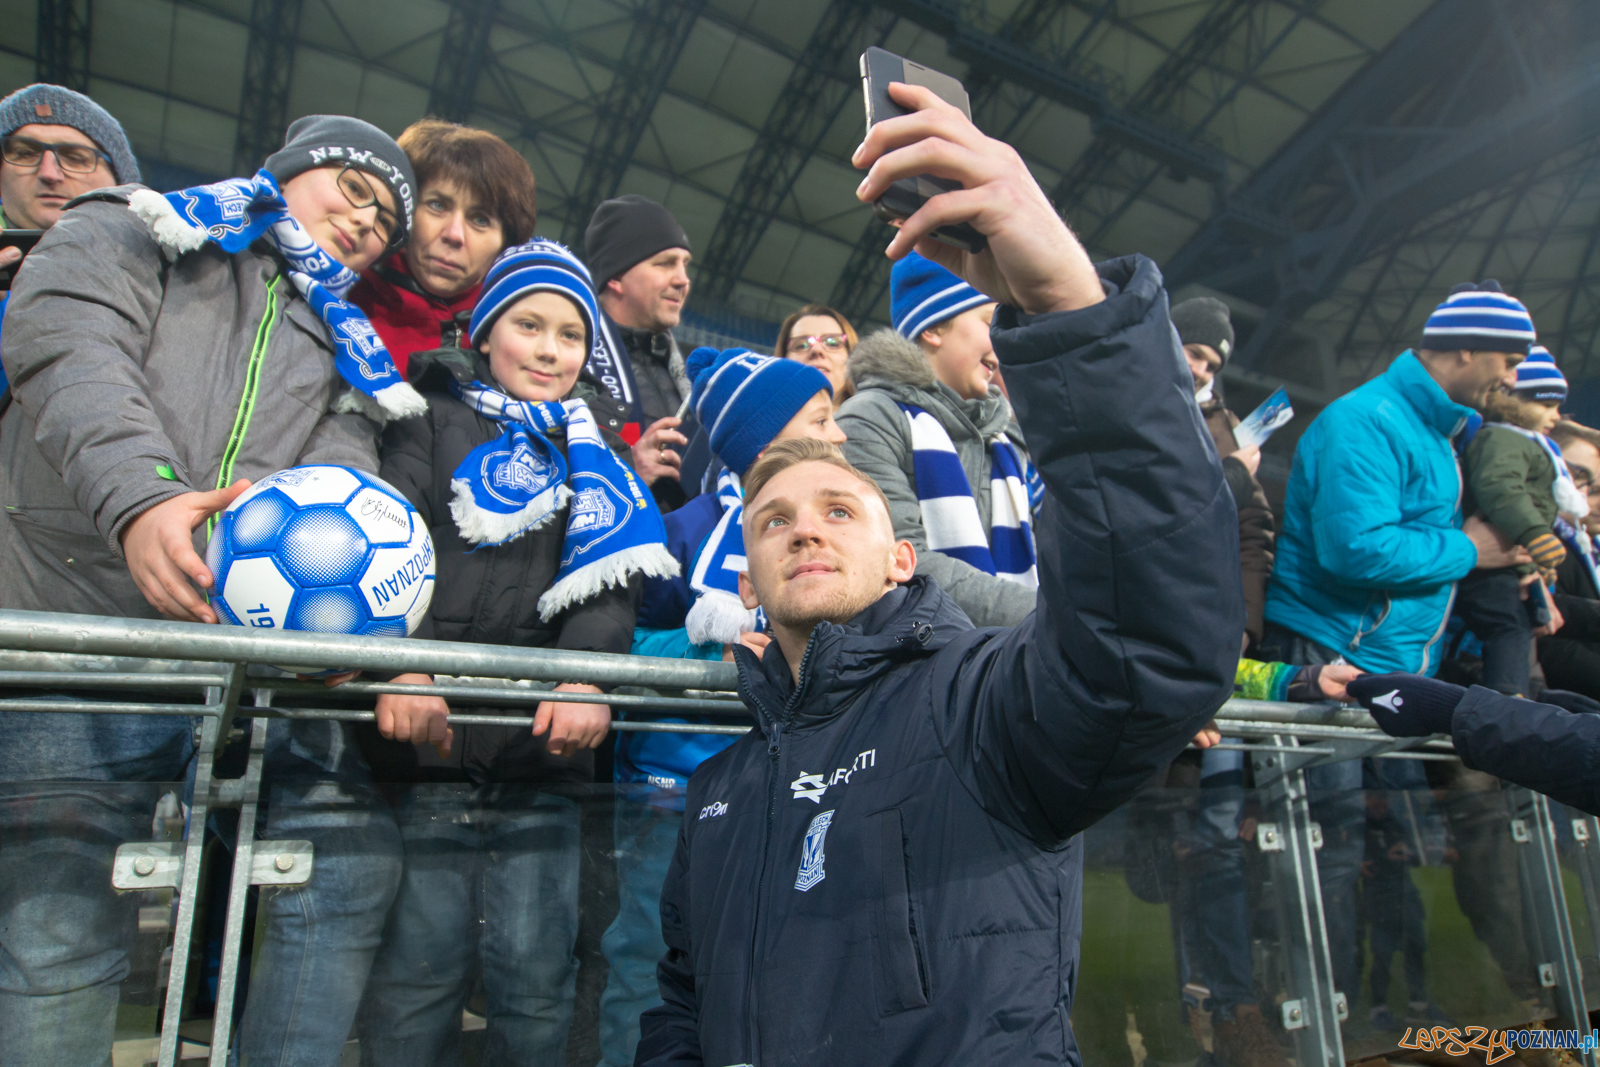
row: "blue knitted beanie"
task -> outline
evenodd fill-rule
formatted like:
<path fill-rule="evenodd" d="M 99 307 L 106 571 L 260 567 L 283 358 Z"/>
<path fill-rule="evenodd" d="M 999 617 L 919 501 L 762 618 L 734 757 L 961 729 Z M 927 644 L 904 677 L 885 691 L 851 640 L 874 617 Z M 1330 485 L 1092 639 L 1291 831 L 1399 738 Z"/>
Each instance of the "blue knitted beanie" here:
<path fill-rule="evenodd" d="M 1449 297 L 1434 310 L 1424 327 L 1420 348 L 1444 352 L 1460 350 L 1526 353 L 1536 338 L 1534 324 L 1525 306 L 1517 299 L 1504 293 L 1499 283 L 1491 278 L 1479 283 L 1464 283 L 1456 286 Z"/>
<path fill-rule="evenodd" d="M 45 83 L 36 83 L 17 90 L 0 100 L 0 136 L 8 136 L 21 127 L 32 124 L 69 126 L 86 135 L 111 159 L 114 176 L 119 184 L 137 183 L 141 177 L 134 153 L 122 126 L 109 112 L 87 96 L 62 86 Z"/>
<path fill-rule="evenodd" d="M 709 347 L 696 348 L 686 360 L 686 372 L 693 383 L 691 405 L 699 422 L 707 431 L 712 449 L 732 472 L 743 477 L 760 453 L 820 390 L 832 395 L 831 383 L 821 371 L 799 361 L 765 356 L 743 349 L 728 349 L 721 352 Z"/>
<path fill-rule="evenodd" d="M 534 291 L 553 291 L 565 295 L 577 305 L 586 320 L 590 347 L 594 345 L 600 319 L 600 312 L 587 269 L 569 249 L 557 242 L 541 238 L 535 238 L 525 244 L 506 249 L 495 261 L 485 277 L 479 299 L 473 310 L 469 325 L 469 341 L 475 347 L 482 342 L 500 314 L 522 297 Z"/>
<path fill-rule="evenodd" d="M 942 266 L 913 251 L 893 266 L 890 283 L 891 318 L 897 333 L 915 341 L 921 333 L 969 309 L 994 302 Z"/>
<path fill-rule="evenodd" d="M 1510 392 L 1523 399 L 1537 401 L 1564 401 L 1568 394 L 1568 383 L 1547 348 L 1536 344 L 1531 349 L 1527 358 L 1517 368 L 1517 381 Z"/>

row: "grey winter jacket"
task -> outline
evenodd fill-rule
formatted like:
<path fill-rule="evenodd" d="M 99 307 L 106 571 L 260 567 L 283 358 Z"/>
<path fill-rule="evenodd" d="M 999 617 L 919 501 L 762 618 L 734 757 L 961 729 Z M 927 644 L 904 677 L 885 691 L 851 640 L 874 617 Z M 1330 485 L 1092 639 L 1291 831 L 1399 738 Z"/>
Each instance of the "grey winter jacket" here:
<path fill-rule="evenodd" d="M 986 438 L 1004 431 L 1020 446 L 1024 442 L 1008 401 L 994 385 L 986 399 L 966 400 L 938 380 L 919 346 L 885 328 L 863 339 L 851 354 L 848 369 L 858 391 L 842 405 L 835 419 L 848 438 L 842 449 L 849 461 L 876 480 L 888 499 L 896 537 L 910 541 L 917 551 L 917 573 L 933 577 L 977 626 L 1016 626 L 1035 606 L 1035 590 L 986 573 L 961 560 L 929 549 L 917 494 L 910 423 L 897 403 L 904 402 L 924 409 L 941 421 L 957 450 L 975 498 L 981 522 L 987 530 L 991 519 L 990 488 L 991 460 Z"/>
<path fill-rule="evenodd" d="M 2 607 L 138 617 L 156 616 L 129 576 L 118 541 L 126 523 L 160 501 L 191 490 L 206 490 L 304 463 L 331 463 L 377 472 L 376 424 L 362 415 L 332 411 L 336 398 L 348 389 L 336 372 L 325 326 L 294 289 L 277 257 L 261 246 L 230 256 L 212 244 L 170 263 L 125 203 L 134 186 L 119 186 L 77 200 L 34 249 L 15 279 L 0 341 L 16 400 L 0 419 L 0 603 Z M 203 550 L 206 526 L 196 531 L 196 547 Z"/>

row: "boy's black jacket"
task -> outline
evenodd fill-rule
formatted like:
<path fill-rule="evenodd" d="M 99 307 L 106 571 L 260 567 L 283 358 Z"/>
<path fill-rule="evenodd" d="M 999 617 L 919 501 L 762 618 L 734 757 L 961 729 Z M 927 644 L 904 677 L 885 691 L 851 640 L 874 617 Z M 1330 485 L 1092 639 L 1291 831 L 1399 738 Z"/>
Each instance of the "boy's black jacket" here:
<path fill-rule="evenodd" d="M 566 523 L 563 515 L 507 544 L 473 550 L 459 533 L 450 512 L 452 473 L 473 449 L 500 436 L 505 427 L 482 416 L 449 392 L 449 381 L 491 381 L 485 356 L 468 350 L 443 349 L 411 355 L 407 376 L 429 402 L 427 414 L 387 424 L 380 449 L 381 475 L 416 507 L 433 536 L 437 562 L 433 603 L 415 637 L 529 647 L 624 653 L 630 650 L 641 582 L 610 588 L 544 624 L 536 605 L 557 574 Z M 357 728 L 362 748 L 379 781 L 590 782 L 593 774 L 593 752 L 567 758 L 550 755 L 544 741 L 523 727 L 456 726 L 451 756 L 442 760 L 432 747 L 383 739 L 371 723 Z M 627 410 L 589 380 L 580 378 L 571 395 L 585 398 L 608 443 L 627 461 L 628 449 L 619 434 Z M 555 433 L 551 441 L 564 450 L 564 437 Z"/>

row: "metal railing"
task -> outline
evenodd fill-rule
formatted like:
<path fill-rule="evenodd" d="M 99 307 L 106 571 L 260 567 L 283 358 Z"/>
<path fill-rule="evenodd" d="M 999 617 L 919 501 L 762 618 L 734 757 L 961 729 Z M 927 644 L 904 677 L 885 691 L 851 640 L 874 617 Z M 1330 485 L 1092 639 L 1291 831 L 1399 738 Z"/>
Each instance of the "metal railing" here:
<path fill-rule="evenodd" d="M 199 725 L 192 805 L 183 842 L 134 842 L 121 845 L 112 868 L 116 889 L 175 888 L 179 895 L 157 1065 L 175 1067 L 208 815 L 217 808 L 239 809 L 210 1056 L 213 1067 L 226 1064 L 250 885 L 303 885 L 316 864 L 310 841 L 256 841 L 269 718 L 372 721 L 372 699 L 382 693 L 432 694 L 476 709 L 449 716 L 457 724 L 526 725 L 557 682 L 585 682 L 610 689 L 605 695 L 563 693 L 562 701 L 603 703 L 630 716 L 611 723 L 616 730 L 739 734 L 753 727 L 736 694 L 736 669 L 727 663 L 417 640 L 382 639 L 49 613 L 0 612 L 0 711 L 191 716 Z M 1448 739 L 1388 737 L 1360 708 L 1233 700 L 1216 714 L 1228 748 L 1247 752 L 1267 808 L 1258 834 L 1276 885 L 1293 888 L 1277 900 L 1289 997 L 1281 1006 L 1282 1025 L 1293 1037 L 1300 1067 L 1344 1063 L 1340 1024 L 1345 1016 L 1344 993 L 1336 993 L 1317 870 L 1321 831 L 1311 817 L 1305 771 L 1320 764 L 1370 757 L 1433 760 L 1454 759 Z M 1522 866 L 1535 912 L 1535 930 L 1565 1024 L 1589 1032 L 1582 973 L 1554 853 L 1555 832 L 1544 797 L 1512 789 L 1519 816 L 1535 847 Z M 1586 818 L 1579 837 L 1586 845 L 1583 883 L 1591 912 L 1600 922 L 1600 822 Z M 357 679 L 336 687 L 294 676 L 334 670 L 435 675 L 435 685 L 417 686 Z M 229 741 L 247 740 L 246 768 L 239 778 L 217 778 L 216 763 Z M 709 724 L 658 722 L 664 716 L 726 719 Z"/>

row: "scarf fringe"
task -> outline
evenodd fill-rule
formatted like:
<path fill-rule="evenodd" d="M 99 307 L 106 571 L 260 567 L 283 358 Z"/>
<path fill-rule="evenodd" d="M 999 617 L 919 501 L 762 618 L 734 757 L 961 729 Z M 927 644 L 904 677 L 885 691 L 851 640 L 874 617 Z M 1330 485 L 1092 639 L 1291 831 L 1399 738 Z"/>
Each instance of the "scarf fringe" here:
<path fill-rule="evenodd" d="M 170 255 L 177 256 L 203 247 L 209 240 L 209 234 L 185 221 L 164 195 L 150 189 L 138 189 L 129 196 L 128 208 L 148 226 L 154 239 Z"/>
<path fill-rule="evenodd" d="M 386 414 L 395 419 L 412 417 L 424 414 L 427 410 L 427 402 L 415 388 L 407 382 L 403 381 L 378 390 L 373 394 L 373 398 Z"/>
<path fill-rule="evenodd" d="M 572 490 L 564 484 L 553 485 L 516 512 L 503 514 L 491 513 L 480 508 L 473 498 L 471 483 L 466 479 L 452 479 L 451 486 L 454 496 L 450 505 L 451 515 L 464 539 L 476 545 L 498 545 L 515 539 L 528 532 L 548 525 L 572 497 Z"/>
<path fill-rule="evenodd" d="M 602 557 L 572 572 L 549 588 L 537 601 L 542 621 L 548 622 L 567 608 L 591 598 L 609 586 L 625 584 L 634 573 L 663 579 L 677 576 L 679 572 L 677 561 L 662 543 L 648 543 L 631 547 Z"/>
<path fill-rule="evenodd" d="M 706 589 L 701 591 L 686 616 L 686 630 L 690 642 L 697 645 L 713 642 L 724 644 L 736 644 L 741 634 L 755 631 L 757 612 L 753 609 L 746 609 L 738 598 L 718 589 Z"/>

